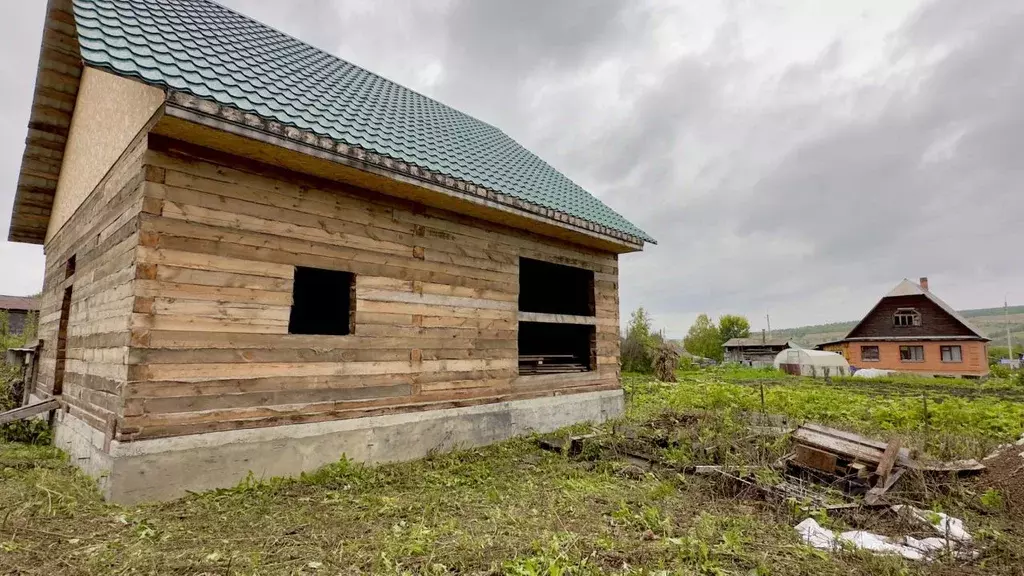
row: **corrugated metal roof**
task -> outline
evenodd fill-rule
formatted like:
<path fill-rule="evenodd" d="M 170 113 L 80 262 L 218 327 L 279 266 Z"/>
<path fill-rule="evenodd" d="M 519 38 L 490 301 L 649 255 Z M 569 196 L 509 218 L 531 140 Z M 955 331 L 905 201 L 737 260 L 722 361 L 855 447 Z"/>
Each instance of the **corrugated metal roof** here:
<path fill-rule="evenodd" d="M 0 309 L 5 310 L 39 310 L 39 302 L 37 298 L 32 297 L 14 296 L 0 295 Z"/>
<path fill-rule="evenodd" d="M 73 0 L 82 57 L 87 64 L 171 90 L 180 91 L 378 153 L 484 187 L 651 242 L 651 237 L 497 128 L 293 38 L 208 0 Z"/>
<path fill-rule="evenodd" d="M 763 339 L 760 337 L 749 337 L 747 338 L 733 338 L 724 343 L 723 347 L 727 348 L 738 347 L 759 347 L 763 346 L 782 347 L 790 346 L 789 340 L 776 338 L 774 339 L 769 338 Z"/>

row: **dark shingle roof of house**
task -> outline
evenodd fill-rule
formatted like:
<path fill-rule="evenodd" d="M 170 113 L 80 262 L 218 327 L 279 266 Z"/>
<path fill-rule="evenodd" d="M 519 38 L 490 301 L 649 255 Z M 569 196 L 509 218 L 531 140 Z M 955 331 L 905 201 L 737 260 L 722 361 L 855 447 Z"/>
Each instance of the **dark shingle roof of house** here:
<path fill-rule="evenodd" d="M 161 87 L 189 94 L 372 151 L 588 221 L 651 243 L 652 238 L 497 128 L 293 38 L 208 0 L 73 0 L 81 55 L 86 64 Z"/>

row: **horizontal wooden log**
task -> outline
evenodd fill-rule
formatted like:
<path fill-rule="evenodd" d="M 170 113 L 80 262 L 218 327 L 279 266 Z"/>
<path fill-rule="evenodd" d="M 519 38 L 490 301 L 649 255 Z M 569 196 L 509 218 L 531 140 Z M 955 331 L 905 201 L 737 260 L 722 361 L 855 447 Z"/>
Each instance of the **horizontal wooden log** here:
<path fill-rule="evenodd" d="M 531 312 L 518 312 L 519 322 L 532 322 L 562 324 L 597 325 L 599 321 L 598 317 L 561 314 L 551 314 Z"/>
<path fill-rule="evenodd" d="M 398 384 L 394 385 L 342 388 L 296 389 L 287 391 L 208 395 L 189 395 L 176 397 L 132 399 L 125 402 L 125 414 L 132 416 L 144 414 L 165 414 L 250 407 L 361 401 L 410 396 L 413 390 L 411 384 Z"/>
<path fill-rule="evenodd" d="M 318 363 L 400 361 L 410 360 L 411 352 L 410 348 L 262 348 L 164 349 L 132 348 L 128 356 L 128 364 L 220 364 L 231 363 L 259 365 L 265 363 Z M 432 349 L 416 348 L 422 360 L 513 359 L 517 358 L 515 347 L 499 348 L 450 348 Z"/>
<path fill-rule="evenodd" d="M 534 391 L 464 398 L 449 399 L 426 396 L 407 397 L 405 403 L 395 404 L 393 400 L 359 402 L 353 403 L 328 403 L 310 406 L 288 406 L 276 411 L 263 408 L 163 415 L 149 415 L 125 419 L 119 430 L 119 440 L 126 440 L 194 434 L 217 431 L 247 429 L 278 425 L 316 422 L 462 407 L 506 401 L 520 400 L 562 394 L 589 392 L 614 389 L 619 386 L 617 382 L 561 391 Z"/>
<path fill-rule="evenodd" d="M 401 291 L 372 289 L 358 290 L 358 298 L 362 301 L 388 302 L 412 304 L 481 310 L 515 311 L 517 307 L 516 302 L 505 300 L 493 300 L 487 299 Z"/>
<path fill-rule="evenodd" d="M 590 264 L 603 267 L 601 271 L 614 272 L 617 268 L 617 257 L 613 254 L 607 254 L 554 241 L 538 242 L 532 234 L 488 224 L 500 232 L 483 230 L 479 221 L 450 214 L 440 210 L 418 208 L 418 213 L 414 214 L 409 203 L 395 200 L 342 185 L 333 184 L 323 187 L 321 180 L 304 182 L 301 176 L 249 164 L 243 168 L 235 159 L 206 161 L 173 153 L 153 153 L 151 161 L 167 170 L 168 182 L 176 186 L 216 193 L 270 206 L 320 215 L 329 214 L 367 225 L 403 232 L 415 232 L 417 225 L 444 234 L 443 238 L 459 245 L 516 253 L 522 250 L 532 250 L 528 257 L 548 260 L 571 265 Z M 204 150 L 201 155 L 211 158 Z M 428 231 L 422 237 L 431 237 Z"/>
<path fill-rule="evenodd" d="M 182 364 L 165 364 L 135 365 L 129 375 L 130 380 L 173 380 L 188 381 L 280 376 L 330 376 L 402 374 L 437 371 L 460 372 L 513 368 L 518 365 L 515 359 L 471 359 L 467 360 L 444 360 L 413 362 L 405 361 L 298 363 L 271 363 L 249 364 L 226 363 Z"/>

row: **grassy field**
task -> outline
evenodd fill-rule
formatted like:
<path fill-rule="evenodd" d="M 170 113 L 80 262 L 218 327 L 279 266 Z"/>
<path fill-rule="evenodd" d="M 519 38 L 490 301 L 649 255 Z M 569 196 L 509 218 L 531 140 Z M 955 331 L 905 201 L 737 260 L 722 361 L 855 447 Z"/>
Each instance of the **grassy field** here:
<path fill-rule="evenodd" d="M 513 574 L 517 575 L 644 574 L 840 575 L 845 574 L 1020 574 L 1024 563 L 1024 530 L 1019 516 L 982 503 L 983 488 L 967 480 L 918 487 L 911 481 L 896 497 L 962 517 L 981 544 L 981 556 L 967 563 L 948 559 L 924 565 L 858 551 L 831 555 L 802 546 L 791 526 L 811 514 L 836 527 L 856 527 L 880 531 L 904 529 L 886 512 L 850 511 L 826 516 L 800 503 L 767 500 L 706 477 L 683 474 L 672 469 L 644 470 L 618 456 L 620 447 L 632 441 L 672 464 L 731 463 L 755 465 L 773 461 L 789 449 L 786 438 L 751 438 L 745 421 L 751 411 L 760 411 L 763 384 L 766 411 L 784 415 L 794 423 L 812 419 L 885 438 L 895 435 L 940 457 L 976 457 L 1024 432 L 1024 406 L 1009 383 L 991 382 L 981 395 L 964 396 L 956 383 L 941 381 L 894 382 L 889 389 L 845 380 L 831 385 L 754 370 L 714 370 L 680 373 L 680 383 L 669 386 L 635 374 L 623 377 L 629 400 L 627 418 L 603 428 L 606 434 L 577 458 L 541 450 L 528 438 L 403 464 L 368 468 L 343 461 L 294 480 L 246 481 L 234 489 L 198 494 L 170 503 L 123 508 L 102 503 L 91 480 L 81 475 L 52 447 L 0 443 L 0 574 Z M 930 401 L 927 419 L 918 392 L 927 392 Z"/>

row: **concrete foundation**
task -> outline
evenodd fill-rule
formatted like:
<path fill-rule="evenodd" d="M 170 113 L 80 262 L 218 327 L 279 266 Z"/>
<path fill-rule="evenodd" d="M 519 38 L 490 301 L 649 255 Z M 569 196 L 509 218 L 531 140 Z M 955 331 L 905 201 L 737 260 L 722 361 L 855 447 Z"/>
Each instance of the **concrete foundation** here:
<path fill-rule="evenodd" d="M 106 499 L 122 504 L 174 499 L 190 492 L 235 486 L 251 472 L 258 479 L 295 475 L 332 463 L 344 456 L 355 461 L 371 464 L 417 459 L 433 452 L 481 446 L 531 432 L 547 432 L 579 422 L 600 422 L 620 416 L 624 410 L 623 391 L 613 390 L 506 402 L 476 406 L 317 423 L 292 425 L 128 442 L 111 442 L 108 452 L 104 451 L 104 435 L 69 414 L 60 414 L 55 434 L 55 443 L 70 454 L 71 461 L 98 480 Z"/>

